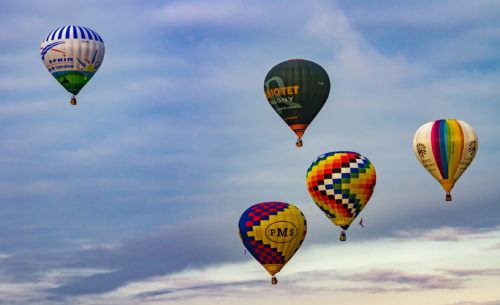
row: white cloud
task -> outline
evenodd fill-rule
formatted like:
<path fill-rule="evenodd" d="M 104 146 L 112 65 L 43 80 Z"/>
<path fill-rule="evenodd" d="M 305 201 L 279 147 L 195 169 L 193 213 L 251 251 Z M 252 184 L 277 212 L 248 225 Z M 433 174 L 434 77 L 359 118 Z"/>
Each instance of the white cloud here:
<path fill-rule="evenodd" d="M 461 298 L 468 292 L 481 294 L 483 299 L 495 299 L 495 292 L 490 288 L 499 284 L 493 275 L 499 273 L 487 270 L 469 269 L 481 261 L 481 266 L 488 266 L 496 257 L 483 254 L 478 245 L 484 244 L 484 240 L 468 238 L 473 235 L 464 232 L 464 238 L 470 241 L 465 244 L 443 241 L 438 243 L 420 240 L 402 242 L 389 239 L 381 239 L 360 243 L 351 240 L 346 244 L 335 243 L 302 247 L 278 275 L 279 283 L 277 287 L 272 287 L 269 283 L 269 275 L 248 253 L 245 262 L 214 265 L 202 268 L 190 269 L 177 273 L 136 281 L 100 296 L 104 300 L 120 300 L 125 304 L 137 299 L 152 304 L 167 304 L 182 301 L 196 304 L 202 300 L 218 298 L 221 304 L 237 301 L 243 304 L 250 304 L 250 297 L 258 292 L 260 302 L 277 302 L 277 304 L 299 304 L 299 302 L 318 302 L 330 299 L 332 293 L 344 299 L 344 303 L 349 305 L 370 300 L 370 304 L 396 304 L 398 301 L 407 300 L 405 304 L 420 305 L 422 293 L 435 296 L 428 304 L 437 305 L 446 304 L 441 300 Z M 88 296 L 81 296 L 76 298 L 84 305 L 94 297 Z M 484 233 L 498 235 L 499 231 Z M 384 296 L 391 296 L 389 303 Z M 489 282 L 482 282 L 482 278 L 486 278 Z M 481 282 L 485 286 L 477 286 Z"/>
<path fill-rule="evenodd" d="M 428 26 L 447 26 L 451 27 L 463 24 L 480 23 L 486 22 L 494 20 L 500 9 L 497 1 L 491 0 L 478 2 L 474 7 L 466 0 L 450 1 L 437 2 L 431 1 L 411 3 L 400 3 L 396 2 L 378 6 L 367 5 L 365 9 L 363 6 L 358 6 L 354 14 L 350 15 L 354 23 L 369 24 L 391 24 L 408 25 L 417 27 Z"/>
<path fill-rule="evenodd" d="M 236 1 L 216 1 L 212 2 L 200 1 L 192 1 L 190 2 L 176 2 L 167 4 L 157 11 L 153 13 L 153 20 L 166 25 L 182 26 L 203 25 L 228 25 L 235 26 L 234 22 L 247 22 L 252 19 L 255 21 L 256 12 L 258 16 L 259 11 L 255 10 L 255 6 L 244 2 Z"/>

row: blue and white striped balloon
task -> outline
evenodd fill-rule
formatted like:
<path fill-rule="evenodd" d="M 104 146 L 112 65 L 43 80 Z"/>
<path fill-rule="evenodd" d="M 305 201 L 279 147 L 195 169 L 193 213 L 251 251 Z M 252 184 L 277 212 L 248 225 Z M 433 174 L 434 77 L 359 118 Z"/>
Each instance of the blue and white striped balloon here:
<path fill-rule="evenodd" d="M 80 91 L 83 86 L 92 78 L 102 64 L 105 50 L 104 43 L 99 34 L 89 28 L 81 26 L 71 25 L 58 28 L 50 32 L 41 43 L 41 54 L 42 60 L 49 71 L 59 82 L 66 90 L 75 95 Z"/>

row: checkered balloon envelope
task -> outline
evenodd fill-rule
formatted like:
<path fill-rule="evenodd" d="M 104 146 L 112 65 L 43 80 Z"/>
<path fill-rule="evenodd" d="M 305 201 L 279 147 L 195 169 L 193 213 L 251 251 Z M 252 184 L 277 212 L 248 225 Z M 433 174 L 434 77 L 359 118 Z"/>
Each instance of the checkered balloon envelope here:
<path fill-rule="evenodd" d="M 367 204 L 373 192 L 376 182 L 376 173 L 373 164 L 365 157 L 359 153 L 347 151 L 339 151 L 323 154 L 316 158 L 308 169 L 306 177 L 308 191 L 314 201 L 318 206 L 334 224 L 341 227 L 346 230 Z"/>

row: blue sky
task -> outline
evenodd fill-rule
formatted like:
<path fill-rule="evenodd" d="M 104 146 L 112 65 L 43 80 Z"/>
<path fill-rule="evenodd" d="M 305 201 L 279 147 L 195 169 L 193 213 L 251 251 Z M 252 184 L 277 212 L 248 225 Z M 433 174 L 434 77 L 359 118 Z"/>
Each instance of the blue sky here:
<path fill-rule="evenodd" d="M 373 304 L 500 305 L 500 220 L 498 180 L 500 151 L 499 96 L 500 3 L 493 1 L 376 1 L 345 2 L 341 1 L 129 1 L 88 1 L 79 5 L 64 1 L 21 1 L 0 3 L 1 42 L 0 67 L 0 304 L 208 304 L 319 303 L 341 298 L 343 304 Z M 367 156 L 377 169 L 377 187 L 363 214 L 364 226 L 350 227 L 347 243 L 338 243 L 338 232 L 311 200 L 305 184 L 305 172 L 316 155 L 337 150 L 352 150 Z M 244 252 L 236 230 L 239 216 L 249 206 L 262 201 L 286 201 L 302 209 L 308 221 L 308 233 L 300 250 L 279 274 L 280 284 L 271 288 L 266 271 Z M 295 136 L 267 104 L 262 83 L 271 66 L 290 58 L 304 58 L 322 65 L 329 74 L 332 84 L 329 99 L 304 136 L 304 148 L 295 148 Z M 444 117 L 467 121 L 477 132 L 480 146 L 474 162 L 455 185 L 452 204 L 445 204 L 443 190 L 417 161 L 411 145 L 414 133 L 421 124 Z M 40 59 L 39 46 L 44 36 L 55 28 L 72 24 L 87 26 L 101 34 L 107 50 L 100 70 L 78 95 L 78 107 L 69 106 L 70 95 L 50 76 Z"/>

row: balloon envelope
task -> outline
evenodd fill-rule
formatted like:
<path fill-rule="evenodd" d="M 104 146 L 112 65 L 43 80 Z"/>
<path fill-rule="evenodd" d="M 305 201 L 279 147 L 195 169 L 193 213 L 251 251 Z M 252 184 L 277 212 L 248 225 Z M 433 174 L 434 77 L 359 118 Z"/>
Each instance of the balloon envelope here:
<path fill-rule="evenodd" d="M 373 165 L 367 158 L 355 152 L 345 151 L 337 151 L 324 154 L 316 158 L 308 169 L 306 177 L 308 191 L 314 201 L 318 206 L 335 225 L 340 226 L 346 230 L 352 222 L 367 204 L 373 192 L 376 182 L 376 173 Z"/>
<path fill-rule="evenodd" d="M 41 43 L 41 54 L 42 60 L 48 70 L 67 91 L 75 95 L 79 93 L 83 86 L 92 78 L 99 68 L 103 60 L 105 50 L 102 38 L 94 31 L 85 27 L 73 25 L 61 27 L 50 32 Z"/>
<path fill-rule="evenodd" d="M 455 183 L 471 163 L 475 156 L 478 146 L 478 140 L 476 134 L 470 125 L 463 121 L 451 119 L 442 119 L 426 123 L 421 126 L 416 132 L 413 139 L 413 146 L 416 157 L 424 167 L 442 186 L 447 193 L 447 201 L 451 200 L 450 193 Z"/>
<path fill-rule="evenodd" d="M 265 78 L 264 85 L 264 89 L 267 100 L 273 108 L 297 135 L 300 140 L 305 130 L 316 116 L 323 106 L 329 96 L 330 88 L 330 81 L 327 73 L 322 67 L 313 62 L 301 59 L 291 59 L 274 66 L 268 73 Z"/>
<path fill-rule="evenodd" d="M 239 222 L 239 231 L 240 237 L 245 247 L 260 264 L 272 275 L 277 274 L 291 258 L 299 248 L 305 237 L 307 229 L 306 219 L 300 210 L 294 206 L 290 204 L 282 202 L 264 202 L 249 207 L 241 216 Z"/>

